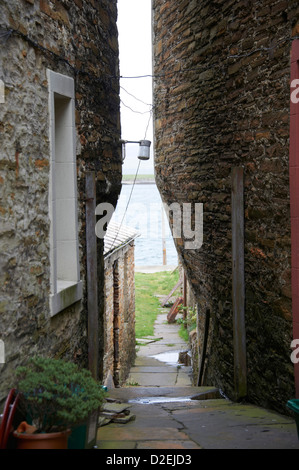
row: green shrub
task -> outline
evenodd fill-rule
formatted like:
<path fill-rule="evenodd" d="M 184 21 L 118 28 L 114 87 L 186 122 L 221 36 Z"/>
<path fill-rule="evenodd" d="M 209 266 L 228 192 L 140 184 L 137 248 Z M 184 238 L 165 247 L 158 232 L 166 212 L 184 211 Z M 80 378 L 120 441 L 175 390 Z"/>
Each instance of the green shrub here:
<path fill-rule="evenodd" d="M 86 369 L 80 369 L 73 363 L 55 359 L 42 357 L 35 357 L 28 360 L 28 365 L 20 367 L 16 370 L 17 382 L 17 390 L 20 394 L 20 404 L 23 411 L 31 422 L 36 426 L 38 433 L 43 432 L 52 432 L 55 430 L 62 430 L 73 426 L 82 422 L 88 417 L 89 413 L 99 408 L 103 402 L 105 391 L 99 383 L 94 380 L 90 372 Z"/>

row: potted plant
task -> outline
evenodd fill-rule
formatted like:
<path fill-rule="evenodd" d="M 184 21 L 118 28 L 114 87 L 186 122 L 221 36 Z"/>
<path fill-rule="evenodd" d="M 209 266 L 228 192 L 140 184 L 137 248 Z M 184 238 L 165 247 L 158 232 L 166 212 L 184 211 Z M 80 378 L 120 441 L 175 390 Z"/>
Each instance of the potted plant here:
<path fill-rule="evenodd" d="M 31 448 L 53 448 L 51 442 L 61 437 L 63 442 L 58 444 L 59 448 L 67 448 L 67 441 L 72 429 L 85 421 L 93 411 L 99 409 L 104 399 L 105 389 L 95 380 L 87 369 L 81 369 L 73 363 L 57 359 L 41 357 L 35 357 L 30 359 L 27 365 L 20 367 L 16 370 L 17 382 L 17 391 L 19 395 L 19 405 L 26 419 L 13 434 L 18 442 L 17 448 L 28 448 L 26 444 L 30 443 Z M 42 444 L 37 442 L 41 440 Z"/>

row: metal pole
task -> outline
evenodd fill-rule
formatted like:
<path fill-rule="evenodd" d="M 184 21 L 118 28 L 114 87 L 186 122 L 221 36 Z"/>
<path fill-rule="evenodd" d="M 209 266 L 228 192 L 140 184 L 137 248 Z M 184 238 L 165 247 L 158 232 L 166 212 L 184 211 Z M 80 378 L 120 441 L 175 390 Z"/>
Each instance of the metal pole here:
<path fill-rule="evenodd" d="M 247 376 L 246 353 L 245 307 L 245 289 L 244 256 L 244 200 L 243 177 L 243 167 L 232 168 L 232 289 L 233 311 L 234 365 L 235 391 L 237 399 L 247 396 Z"/>
<path fill-rule="evenodd" d="M 98 379 L 99 343 L 98 345 L 98 303 L 97 280 L 97 243 L 95 231 L 96 185 L 95 187 L 95 172 L 86 172 L 86 253 L 87 275 L 87 297 L 88 319 L 88 355 L 89 369 L 96 380 Z"/>

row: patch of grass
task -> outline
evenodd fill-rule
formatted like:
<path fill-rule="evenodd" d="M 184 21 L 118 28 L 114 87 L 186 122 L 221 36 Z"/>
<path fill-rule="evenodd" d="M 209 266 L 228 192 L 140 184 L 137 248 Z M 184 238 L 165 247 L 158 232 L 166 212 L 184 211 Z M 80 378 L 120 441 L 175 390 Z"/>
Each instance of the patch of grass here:
<path fill-rule="evenodd" d="M 185 319 L 183 319 L 183 316 L 177 319 L 177 322 L 182 324 L 179 331 L 179 335 L 184 341 L 188 342 L 189 340 L 189 334 L 192 330 L 196 328 L 196 311 L 192 308 L 188 308 L 184 307 L 180 309 L 182 314 L 185 309 L 187 314 Z"/>
<path fill-rule="evenodd" d="M 189 340 L 189 333 L 187 328 L 185 328 L 184 324 L 182 324 L 178 332 L 179 335 L 187 344 Z"/>
<path fill-rule="evenodd" d="M 126 386 L 131 387 L 135 387 L 141 385 L 137 382 L 128 382 L 127 381 Z"/>
<path fill-rule="evenodd" d="M 135 273 L 135 310 L 136 322 L 135 326 L 136 338 L 141 338 L 147 336 L 153 336 L 154 332 L 154 323 L 160 311 L 160 301 L 157 295 L 163 295 L 167 296 L 178 281 L 179 277 L 178 269 L 174 273 L 168 271 L 148 274 L 146 273 Z"/>

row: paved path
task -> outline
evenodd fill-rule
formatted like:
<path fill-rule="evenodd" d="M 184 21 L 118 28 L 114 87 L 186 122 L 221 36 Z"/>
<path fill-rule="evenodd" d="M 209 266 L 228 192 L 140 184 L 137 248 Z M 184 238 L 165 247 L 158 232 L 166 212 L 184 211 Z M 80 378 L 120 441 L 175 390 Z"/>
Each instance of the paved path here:
<path fill-rule="evenodd" d="M 136 360 L 125 387 L 109 390 L 109 397 L 117 399 L 125 403 L 130 403 L 130 412 L 136 416 L 135 420 L 124 424 L 113 423 L 99 428 L 97 438 L 97 448 L 102 449 L 167 449 L 170 453 L 172 449 L 190 450 L 201 449 L 299 449 L 295 422 L 289 417 L 251 405 L 234 403 L 220 396 L 213 387 L 193 387 L 190 378 L 191 368 L 177 363 L 177 352 L 186 349 L 186 344 L 178 335 L 179 326 L 174 324 L 170 325 L 166 323 L 166 315 L 159 315 L 155 327 L 154 338 L 148 338 L 148 344 L 139 348 Z M 163 338 L 154 342 L 153 339 Z"/>
<path fill-rule="evenodd" d="M 140 386 L 191 386 L 191 368 L 178 363 L 179 352 L 188 350 L 188 344 L 179 336 L 178 331 L 181 326 L 175 323 L 171 324 L 167 324 L 167 313 L 158 315 L 154 329 L 154 336 L 146 339 L 137 340 L 138 345 L 142 343 L 139 347 L 134 367 L 132 367 L 127 383 L 136 383 Z"/>

